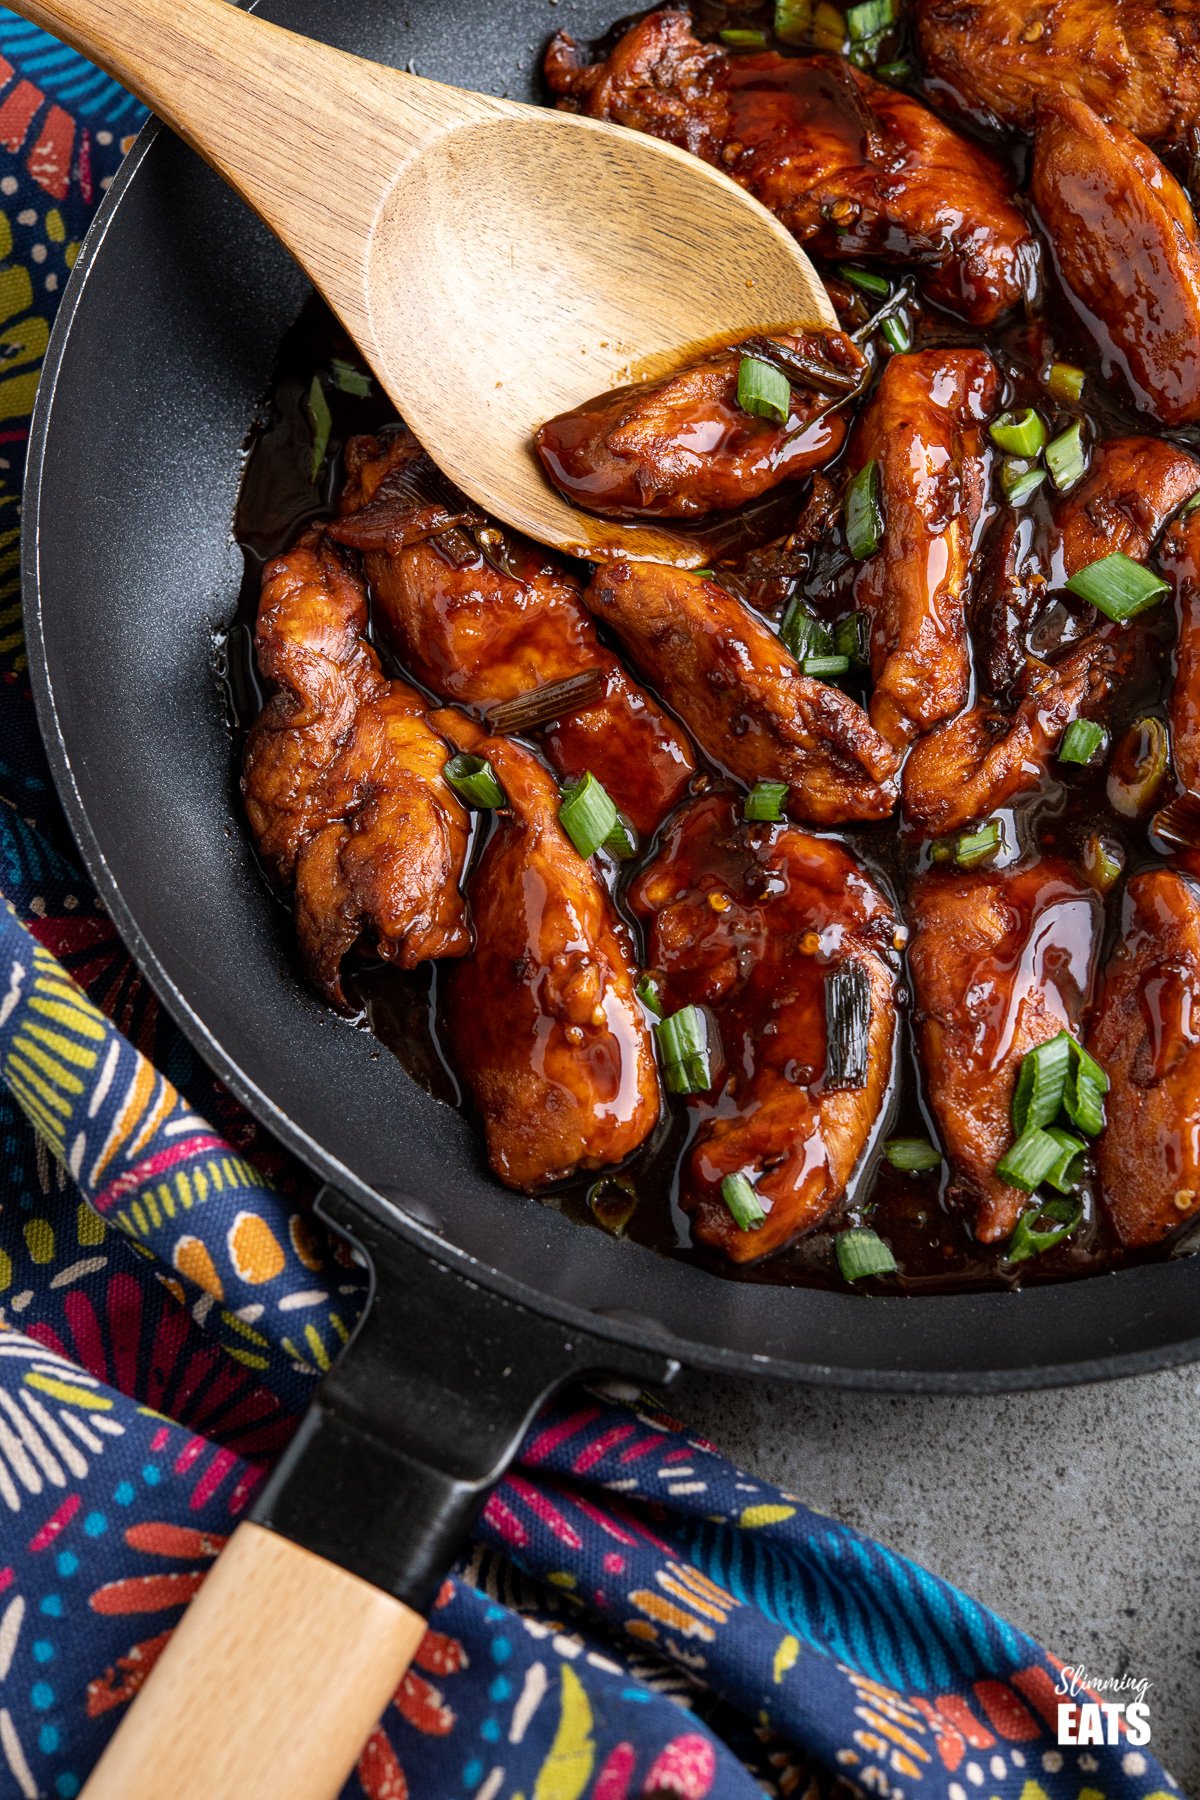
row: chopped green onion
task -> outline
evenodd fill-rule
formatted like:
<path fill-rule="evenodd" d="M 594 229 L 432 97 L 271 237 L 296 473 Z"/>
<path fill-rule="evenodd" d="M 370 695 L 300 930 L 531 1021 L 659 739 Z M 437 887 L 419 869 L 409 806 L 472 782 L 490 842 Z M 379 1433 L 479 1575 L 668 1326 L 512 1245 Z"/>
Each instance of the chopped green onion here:
<path fill-rule="evenodd" d="M 858 1227 L 839 1233 L 834 1241 L 840 1270 L 845 1280 L 851 1282 L 868 1277 L 896 1272 L 897 1266 L 892 1250 L 872 1229 Z"/>
<path fill-rule="evenodd" d="M 1085 459 L 1081 425 L 1076 423 L 1045 446 L 1045 461 L 1056 486 L 1061 492 L 1074 485 L 1085 473 Z"/>
<path fill-rule="evenodd" d="M 1072 1038 L 1065 1030 L 1026 1053 L 1021 1063 L 1012 1104 L 1012 1123 L 1015 1136 L 1019 1138 L 1028 1130 L 1050 1125 L 1057 1116 L 1063 1104 L 1072 1055 Z"/>
<path fill-rule="evenodd" d="M 327 399 L 319 375 L 313 375 L 307 402 L 307 409 L 313 433 L 310 478 L 313 484 L 317 482 L 326 458 L 332 426 L 332 418 Z"/>
<path fill-rule="evenodd" d="M 1079 718 L 1069 724 L 1060 741 L 1057 753 L 1058 761 L 1065 763 L 1085 765 L 1090 762 L 1105 743 L 1106 735 L 1104 728 L 1095 721 Z"/>
<path fill-rule="evenodd" d="M 587 858 L 606 843 L 618 824 L 618 813 L 615 805 L 601 784 L 589 770 L 581 779 L 566 789 L 559 810 L 559 821 L 580 855 Z"/>
<path fill-rule="evenodd" d="M 877 77 L 889 83 L 902 83 L 907 81 L 912 72 L 911 65 L 907 59 L 900 59 L 877 65 L 875 71 Z"/>
<path fill-rule="evenodd" d="M 724 1177 L 721 1183 L 721 1197 L 739 1228 L 748 1231 L 758 1230 L 766 1220 L 766 1213 L 752 1182 L 743 1172 Z"/>
<path fill-rule="evenodd" d="M 871 626 L 870 616 L 864 611 L 855 611 L 838 622 L 834 630 L 833 647 L 837 654 L 847 657 L 851 663 L 866 667 L 869 661 Z"/>
<path fill-rule="evenodd" d="M 869 976 L 860 961 L 849 959 L 826 973 L 824 987 L 826 1042 L 825 1088 L 829 1091 L 860 1089 L 865 1085 L 868 1076 L 872 998 Z"/>
<path fill-rule="evenodd" d="M 776 0 L 774 23 L 775 34 L 785 43 L 803 44 L 808 41 L 813 22 L 813 0 Z"/>
<path fill-rule="evenodd" d="M 1064 1098 L 1064 1107 L 1073 1124 L 1088 1136 L 1096 1136 L 1105 1128 L 1104 1100 L 1111 1084 L 1105 1072 L 1083 1047 L 1072 1040 L 1073 1055 Z"/>
<path fill-rule="evenodd" d="M 1071 1235 L 1081 1222 L 1083 1214 L 1082 1201 L 1075 1199 L 1051 1199 L 1028 1207 L 1021 1215 L 1010 1239 L 1005 1253 L 1008 1262 L 1020 1262 L 1053 1249 Z M 1054 1221 L 1050 1229 L 1037 1229 L 1038 1221 L 1045 1219 Z"/>
<path fill-rule="evenodd" d="M 1083 843 L 1081 861 L 1084 872 L 1091 885 L 1101 894 L 1107 894 L 1120 878 L 1124 865 L 1124 854 L 1118 842 L 1097 832 L 1092 832 Z"/>
<path fill-rule="evenodd" d="M 626 1178 L 617 1176 L 606 1176 L 597 1181 L 587 1190 L 586 1201 L 593 1216 L 603 1229 L 618 1238 L 624 1235 L 638 1204 L 639 1197 L 633 1183 Z"/>
<path fill-rule="evenodd" d="M 880 333 L 893 352 L 904 353 L 912 348 L 912 334 L 906 321 L 900 315 L 892 314 L 885 318 L 880 325 Z"/>
<path fill-rule="evenodd" d="M 859 0 L 859 3 L 848 8 L 845 15 L 847 33 L 852 43 L 861 43 L 878 36 L 893 23 L 893 9 L 892 0 Z"/>
<path fill-rule="evenodd" d="M 806 657 L 827 655 L 833 653 L 833 637 L 827 626 L 812 614 L 800 597 L 796 595 L 789 604 L 780 627 L 780 636 L 785 646 L 796 660 L 802 662 Z"/>
<path fill-rule="evenodd" d="M 448 783 L 461 798 L 480 809 L 488 810 L 505 806 L 506 796 L 493 770 L 486 760 L 477 756 L 460 753 L 450 758 L 443 767 L 443 774 Z"/>
<path fill-rule="evenodd" d="M 641 977 L 636 985 L 635 991 L 644 1006 L 659 1019 L 664 1018 L 664 1009 L 657 980 L 654 976 L 647 974 Z"/>
<path fill-rule="evenodd" d="M 746 796 L 743 805 L 743 819 L 753 822 L 779 822 L 784 816 L 784 806 L 789 790 L 787 782 L 759 780 Z"/>
<path fill-rule="evenodd" d="M 786 422 L 790 413 L 791 390 L 785 374 L 773 365 L 754 357 L 744 356 L 740 359 L 737 380 L 737 403 L 743 412 L 782 424 Z"/>
<path fill-rule="evenodd" d="M 1057 1126 L 1049 1126 L 1046 1133 L 1060 1146 L 1060 1160 L 1046 1175 L 1044 1179 L 1061 1193 L 1069 1193 L 1080 1184 L 1083 1172 L 1083 1160 L 1086 1148 L 1084 1142 L 1073 1134 Z"/>
<path fill-rule="evenodd" d="M 843 263 L 838 265 L 836 272 L 844 281 L 870 296 L 878 298 L 887 298 L 891 292 L 891 283 L 887 278 L 873 270 Z"/>
<path fill-rule="evenodd" d="M 878 461 L 871 460 L 855 475 L 846 490 L 844 502 L 844 521 L 847 544 L 852 556 L 860 561 L 874 554 L 882 541 L 884 526 Z"/>
<path fill-rule="evenodd" d="M 1032 1193 L 1053 1169 L 1058 1166 L 1061 1156 L 1061 1146 L 1044 1128 L 1034 1126 L 1026 1129 L 1012 1145 L 996 1165 L 996 1175 L 1007 1184 Z"/>
<path fill-rule="evenodd" d="M 707 1015 L 699 1006 L 690 1005 L 660 1021 L 654 1027 L 662 1059 L 663 1081 L 671 1093 L 683 1095 L 707 1091 L 712 1082 Z"/>
<path fill-rule="evenodd" d="M 959 867 L 972 868 L 984 863 L 996 854 L 1002 846 L 1003 840 L 1002 828 L 999 820 L 994 819 L 988 821 L 976 831 L 962 834 L 955 843 L 954 860 Z"/>
<path fill-rule="evenodd" d="M 371 391 L 371 377 L 361 370 L 341 359 L 333 358 L 330 364 L 330 373 L 335 386 L 340 391 L 359 398 L 367 398 Z"/>
<path fill-rule="evenodd" d="M 1118 550 L 1098 559 L 1072 575 L 1066 583 L 1067 589 L 1094 606 L 1114 621 L 1125 621 L 1148 610 L 1168 591 L 1168 582 Z"/>
<path fill-rule="evenodd" d="M 1019 414 L 1004 413 L 989 426 L 989 435 L 996 446 L 1004 452 L 1023 458 L 1035 458 L 1047 444 L 1047 431 L 1042 419 L 1034 410 L 1027 408 Z"/>
<path fill-rule="evenodd" d="M 1047 478 L 1047 471 L 1016 458 L 1006 458 L 1000 466 L 1000 483 L 1006 498 L 1012 506 L 1019 506 L 1042 486 Z"/>
<path fill-rule="evenodd" d="M 637 835 L 630 821 L 619 811 L 616 816 L 616 823 L 603 842 L 603 846 L 616 860 L 627 860 L 635 856 L 638 850 Z"/>
<path fill-rule="evenodd" d="M 800 664 L 803 674 L 814 677 L 824 677 L 846 673 L 850 666 L 849 657 L 842 655 L 825 655 L 823 656 L 810 656 L 802 659 Z"/>
<path fill-rule="evenodd" d="M 1050 394 L 1061 403 L 1070 404 L 1078 402 L 1081 398 L 1085 377 L 1084 370 L 1077 366 L 1060 362 L 1054 362 L 1049 369 L 1046 379 L 1046 386 Z"/>
<path fill-rule="evenodd" d="M 884 1152 L 887 1161 L 896 1170 L 907 1173 L 926 1172 L 941 1165 L 943 1159 L 939 1150 L 926 1138 L 892 1138 L 885 1143 Z"/>
<path fill-rule="evenodd" d="M 766 34 L 762 30 L 746 28 L 725 28 L 720 31 L 719 36 L 722 43 L 733 48 L 765 48 L 767 41 Z"/>
<path fill-rule="evenodd" d="M 1178 515 L 1180 519 L 1185 519 L 1191 516 L 1200 506 L 1200 488 L 1184 504 Z"/>
<path fill-rule="evenodd" d="M 1127 818 L 1138 818 L 1156 805 L 1168 772 L 1169 758 L 1169 737 L 1165 723 L 1157 715 L 1149 714 L 1136 719 L 1123 735 L 1110 759 L 1106 786 L 1108 799 L 1113 808 Z"/>

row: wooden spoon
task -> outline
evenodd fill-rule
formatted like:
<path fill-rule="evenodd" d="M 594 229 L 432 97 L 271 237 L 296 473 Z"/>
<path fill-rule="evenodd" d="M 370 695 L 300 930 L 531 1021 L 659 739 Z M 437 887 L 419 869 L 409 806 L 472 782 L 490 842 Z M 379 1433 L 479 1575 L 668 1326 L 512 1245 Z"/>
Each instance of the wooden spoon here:
<path fill-rule="evenodd" d="M 604 123 L 448 87 L 325 47 L 217 0 L 16 0 L 15 10 L 77 48 L 140 97 L 214 167 L 272 228 L 337 313 L 403 417 L 444 472 L 477 503 L 530 536 L 571 553 L 600 557 L 615 551 L 695 566 L 707 560 L 696 539 L 658 526 L 618 527 L 572 508 L 544 481 L 530 438 L 538 424 L 618 382 L 668 369 L 691 348 L 787 326 L 833 326 L 835 314 L 812 266 L 782 225 L 729 178 L 673 146 Z"/>

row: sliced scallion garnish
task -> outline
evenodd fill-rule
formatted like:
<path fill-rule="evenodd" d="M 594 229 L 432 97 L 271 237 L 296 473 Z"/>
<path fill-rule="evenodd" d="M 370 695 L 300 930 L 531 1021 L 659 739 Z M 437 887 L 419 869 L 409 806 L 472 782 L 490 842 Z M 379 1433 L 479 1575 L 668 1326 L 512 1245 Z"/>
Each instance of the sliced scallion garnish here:
<path fill-rule="evenodd" d="M 635 990 L 637 996 L 645 1007 L 659 1019 L 664 1017 L 665 1013 L 657 980 L 652 974 L 644 974 L 637 983 Z"/>
<path fill-rule="evenodd" d="M 654 1028 L 661 1054 L 663 1081 L 671 1093 L 682 1095 L 707 1091 L 712 1083 L 708 1019 L 701 1007 L 690 1005 L 659 1021 Z"/>
<path fill-rule="evenodd" d="M 761 30 L 749 28 L 724 28 L 719 32 L 720 42 L 732 48 L 765 48 L 767 43 L 766 33 Z"/>
<path fill-rule="evenodd" d="M 887 278 L 875 271 L 850 264 L 838 264 L 836 273 L 846 282 L 872 297 L 885 299 L 891 294 L 891 283 Z"/>
<path fill-rule="evenodd" d="M 806 675 L 823 679 L 848 672 L 850 665 L 849 657 L 842 655 L 833 654 L 818 656 L 809 656 L 800 660 L 801 671 Z"/>
<path fill-rule="evenodd" d="M 940 1166 L 943 1159 L 939 1150 L 926 1138 L 908 1138 L 898 1137 L 885 1141 L 884 1152 L 887 1162 L 898 1171 L 906 1173 L 926 1172 Z"/>
<path fill-rule="evenodd" d="M 637 854 L 638 848 L 637 835 L 632 824 L 619 810 L 616 816 L 616 823 L 603 841 L 603 848 L 619 861 L 629 860 Z"/>
<path fill-rule="evenodd" d="M 443 776 L 458 795 L 474 807 L 484 810 L 499 808 L 506 804 L 506 797 L 502 787 L 490 765 L 485 759 L 474 755 L 460 753 L 450 758 L 443 767 Z"/>
<path fill-rule="evenodd" d="M 1013 1133 L 1019 1138 L 1027 1129 L 1046 1126 L 1052 1123 L 1062 1108 L 1071 1058 L 1071 1037 L 1065 1030 L 1026 1053 L 1020 1067 L 1012 1105 Z"/>
<path fill-rule="evenodd" d="M 838 622 L 833 633 L 833 646 L 836 653 L 847 657 L 851 663 L 866 667 L 869 661 L 871 626 L 870 616 L 864 611 L 859 610 L 852 613 Z"/>
<path fill-rule="evenodd" d="M 840 1271 L 846 1281 L 852 1282 L 869 1277 L 896 1272 L 897 1265 L 890 1247 L 870 1228 L 858 1227 L 839 1233 L 834 1241 Z"/>
<path fill-rule="evenodd" d="M 806 657 L 832 655 L 834 646 L 832 634 L 826 625 L 812 614 L 799 596 L 795 596 L 789 603 L 780 627 L 780 636 L 785 646 L 797 661 L 803 662 Z"/>
<path fill-rule="evenodd" d="M 813 22 L 813 0 L 776 0 L 774 20 L 774 32 L 784 43 L 803 44 L 808 41 Z"/>
<path fill-rule="evenodd" d="M 1005 1255 L 1008 1262 L 1020 1262 L 1053 1249 L 1071 1235 L 1082 1220 L 1083 1208 L 1080 1199 L 1055 1199 L 1034 1204 L 1023 1211 L 1006 1248 Z M 1053 1222 L 1046 1228 L 1038 1228 L 1042 1219 Z"/>
<path fill-rule="evenodd" d="M 561 824 L 580 855 L 586 858 L 592 856 L 608 839 L 618 826 L 618 813 L 615 805 L 601 784 L 589 770 L 583 777 L 565 790 L 558 816 Z"/>
<path fill-rule="evenodd" d="M 851 43 L 863 43 L 880 35 L 892 24 L 894 16 L 892 0 L 859 0 L 858 4 L 850 6 L 845 13 L 846 30 Z"/>
<path fill-rule="evenodd" d="M 879 328 L 880 334 L 895 353 L 905 353 L 912 348 L 912 334 L 907 322 L 899 314 L 891 314 L 882 320 Z"/>
<path fill-rule="evenodd" d="M 1072 1039 L 1072 1062 L 1068 1075 L 1064 1100 L 1065 1111 L 1073 1124 L 1087 1136 L 1096 1136 L 1103 1130 L 1106 1123 L 1104 1101 L 1110 1086 L 1109 1078 L 1103 1069 L 1081 1045 Z"/>
<path fill-rule="evenodd" d="M 790 413 L 791 390 L 785 375 L 774 365 L 754 357 L 742 356 L 739 363 L 737 382 L 737 403 L 741 410 L 750 415 L 765 418 L 779 424 L 786 423 Z"/>
<path fill-rule="evenodd" d="M 310 479 L 315 486 L 326 459 L 332 426 L 332 418 L 326 395 L 319 375 L 313 375 L 307 401 L 307 409 L 313 433 Z"/>
<path fill-rule="evenodd" d="M 997 854 L 1004 842 L 1000 820 L 993 819 L 988 821 L 975 831 L 962 834 L 955 843 L 954 860 L 960 868 L 973 868 L 989 860 Z"/>
<path fill-rule="evenodd" d="M 852 556 L 861 561 L 875 553 L 882 540 L 884 527 L 879 466 L 877 460 L 871 460 L 856 474 L 847 487 L 844 502 L 844 522 L 847 544 Z"/>
<path fill-rule="evenodd" d="M 339 358 L 332 358 L 330 365 L 331 378 L 338 390 L 354 397 L 365 398 L 371 394 L 371 377 L 358 368 Z"/>
<path fill-rule="evenodd" d="M 1032 1193 L 1059 1162 L 1061 1155 L 1061 1146 L 1043 1127 L 1032 1126 L 1026 1128 L 996 1165 L 996 1175 L 1007 1184 Z"/>
<path fill-rule="evenodd" d="M 1180 519 L 1185 519 L 1191 516 L 1200 506 L 1200 488 L 1184 503 L 1178 515 Z"/>
<path fill-rule="evenodd" d="M 741 1172 L 724 1177 L 721 1183 L 721 1197 L 740 1229 L 751 1231 L 759 1229 L 765 1221 L 766 1213 L 753 1184 L 747 1175 Z"/>
<path fill-rule="evenodd" d="M 779 822 L 784 816 L 784 807 L 789 790 L 787 782 L 759 780 L 746 796 L 743 805 L 743 819 L 752 822 Z"/>
<path fill-rule="evenodd" d="M 1048 443 L 1045 450 L 1045 460 L 1056 487 L 1061 491 L 1067 490 L 1081 478 L 1085 471 L 1085 458 L 1081 425 L 1076 423 Z"/>
<path fill-rule="evenodd" d="M 1060 741 L 1057 753 L 1058 760 L 1064 763 L 1084 765 L 1092 761 L 1105 742 L 1106 736 L 1104 728 L 1095 721 L 1079 718 L 1069 724 Z"/>
<path fill-rule="evenodd" d="M 1047 1126 L 1047 1134 L 1060 1146 L 1060 1161 L 1048 1171 L 1044 1179 L 1061 1193 L 1068 1194 L 1078 1186 L 1083 1176 L 1083 1160 L 1086 1148 L 1084 1142 L 1073 1134 L 1057 1126 Z"/>
<path fill-rule="evenodd" d="M 1085 377 L 1084 370 L 1077 366 L 1061 362 L 1053 362 L 1049 370 L 1046 379 L 1046 386 L 1052 397 L 1063 403 L 1077 403 L 1081 398 Z"/>
<path fill-rule="evenodd" d="M 832 1091 L 862 1088 L 866 1083 L 869 1065 L 869 1041 L 872 1010 L 872 997 L 869 976 L 861 963 L 850 958 L 826 973 L 824 985 L 826 1040 L 825 1088 Z"/>
<path fill-rule="evenodd" d="M 1001 463 L 1000 472 L 1001 486 L 1007 500 L 1012 506 L 1019 506 L 1041 487 L 1047 478 L 1047 471 L 1019 458 L 1007 458 Z"/>
<path fill-rule="evenodd" d="M 876 65 L 875 75 L 885 82 L 901 84 L 907 81 L 912 73 L 912 66 L 907 59 L 900 59 Z"/>
<path fill-rule="evenodd" d="M 1114 621 L 1125 621 L 1144 612 L 1157 603 L 1168 590 L 1167 582 L 1119 550 L 1094 561 L 1072 575 L 1065 584 L 1069 590 Z"/>
<path fill-rule="evenodd" d="M 1034 410 L 1027 408 L 1018 414 L 1004 413 L 989 425 L 989 434 L 994 444 L 1002 451 L 1021 458 L 1035 458 L 1047 443 L 1047 430 L 1041 418 Z"/>

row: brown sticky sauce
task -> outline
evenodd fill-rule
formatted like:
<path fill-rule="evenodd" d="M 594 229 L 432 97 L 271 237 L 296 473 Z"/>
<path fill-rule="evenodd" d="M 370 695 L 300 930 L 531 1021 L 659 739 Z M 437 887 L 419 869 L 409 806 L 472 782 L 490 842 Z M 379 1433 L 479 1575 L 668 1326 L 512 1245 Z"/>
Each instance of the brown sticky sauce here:
<path fill-rule="evenodd" d="M 842 1288 L 833 1236 L 849 1224 L 869 1223 L 891 1243 L 901 1272 L 858 1284 L 866 1292 L 907 1294 L 974 1290 L 1080 1277 L 1130 1262 L 1178 1254 L 1180 1240 L 1136 1256 L 1121 1250 L 1088 1179 L 1082 1190 L 1084 1220 L 1067 1244 L 1014 1268 L 1004 1263 L 1003 1246 L 981 1246 L 963 1215 L 946 1204 L 947 1170 L 909 1176 L 893 1170 L 882 1155 L 887 1136 L 938 1137 L 927 1105 L 911 1024 L 911 986 L 903 972 L 893 1096 L 843 1204 L 828 1225 L 761 1264 L 741 1268 L 691 1244 L 689 1223 L 679 1204 L 679 1170 L 706 1110 L 667 1101 L 661 1125 L 633 1159 L 604 1179 L 633 1183 L 638 1199 L 625 1235 L 666 1254 L 688 1258 L 733 1280 Z M 262 567 L 312 521 L 332 514 L 342 478 L 341 451 L 348 436 L 394 424 L 396 415 L 373 381 L 367 397 L 340 392 L 328 377 L 333 359 L 362 368 L 351 341 L 321 303 L 313 299 L 284 341 L 272 386 L 251 433 L 235 522 L 246 570 L 235 616 L 217 649 L 216 664 L 232 727 L 234 780 L 245 734 L 263 699 L 253 660 L 253 632 Z M 1038 404 L 1058 431 L 1082 412 L 1097 438 L 1154 429 L 1097 376 L 1098 358 L 1069 309 L 1049 293 L 1035 310 L 985 340 L 1002 376 L 1001 403 L 1008 409 Z M 426 1090 L 449 1105 L 462 1104 L 462 1089 L 442 1046 L 441 965 L 427 963 L 411 974 L 364 961 L 346 982 L 362 1010 L 358 1019 Z M 1127 874 L 1156 863 L 1145 820 L 1127 821 L 1108 805 L 1103 767 L 1055 774 L 1004 816 L 1010 859 L 1031 852 L 1063 858 L 1078 869 L 1084 839 L 1097 829 L 1121 847 Z M 709 565 L 732 560 L 792 527 L 807 487 L 786 484 L 744 513 L 691 528 Z M 904 891 L 930 852 L 893 819 L 836 832 L 903 913 Z M 1165 712 L 1174 621 L 1169 603 L 1143 623 L 1137 669 L 1120 694 L 1111 738 L 1148 711 Z M 854 569 L 836 532 L 816 545 L 799 588 L 818 613 L 835 620 L 849 610 Z M 1088 372 L 1084 407 L 1054 409 L 1040 376 L 1052 359 L 1081 364 Z M 924 301 L 913 348 L 981 343 L 981 335 Z M 311 479 L 312 427 L 306 406 L 311 380 L 321 373 L 332 416 L 328 457 L 316 483 Z M 701 34 L 711 36 L 727 21 L 766 29 L 770 48 L 789 49 L 772 38 L 768 8 L 725 10 L 703 2 L 698 10 Z M 594 1177 L 564 1183 L 540 1199 L 598 1230 L 588 1204 Z M 651 846 L 635 865 L 610 870 L 616 906 L 640 951 L 642 938 L 623 896 Z M 1107 898 L 1101 967 L 1119 929 L 1121 882 Z M 980 129 L 977 135 L 1021 174 L 1025 151 Z M 719 769 L 702 763 L 694 791 L 730 786 Z M 1045 489 L 1024 510 L 1031 529 L 1046 518 Z M 630 378 L 665 372 L 655 365 L 630 363 Z M 1200 452 L 1200 432 L 1168 434 Z M 1072 636 L 1071 620 L 1042 626 Z M 865 703 L 866 688 L 849 680 L 848 691 Z M 488 832 L 475 832 L 475 855 Z"/>

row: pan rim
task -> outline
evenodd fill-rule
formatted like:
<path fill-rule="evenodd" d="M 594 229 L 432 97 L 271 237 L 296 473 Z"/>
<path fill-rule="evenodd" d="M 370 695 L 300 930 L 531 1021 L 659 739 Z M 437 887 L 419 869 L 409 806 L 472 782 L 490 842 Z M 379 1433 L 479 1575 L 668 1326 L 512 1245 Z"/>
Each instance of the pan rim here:
<path fill-rule="evenodd" d="M 113 873 L 79 788 L 55 696 L 44 626 L 40 564 L 43 481 L 53 431 L 58 380 L 87 284 L 124 198 L 163 129 L 153 118 L 142 129 L 97 210 L 65 288 L 48 345 L 32 417 L 25 474 L 21 566 L 24 619 L 31 682 L 41 735 L 56 789 L 88 874 L 129 952 L 199 1056 L 243 1104 L 318 1181 L 325 1180 L 430 1257 L 516 1303 L 613 1345 L 617 1364 L 621 1345 L 645 1347 L 650 1330 L 591 1310 L 519 1280 L 436 1233 L 400 1205 L 376 1191 L 328 1151 L 249 1077 L 210 1029 L 169 974 Z M 756 1354 L 659 1326 L 652 1335 L 652 1347 L 692 1368 L 715 1374 L 769 1377 L 811 1387 L 870 1392 L 930 1394 L 991 1394 L 1063 1387 L 1151 1373 L 1200 1361 L 1200 1335 L 1107 1355 L 990 1370 L 920 1367 L 847 1367 L 771 1353 Z M 848 1305 L 892 1305 L 928 1311 L 955 1298 L 935 1295 L 870 1300 L 846 1295 Z M 1131 1283 L 1146 1272 L 1135 1267 L 1084 1278 L 1100 1301 L 1100 1281 Z M 1018 1293 L 991 1291 L 970 1296 L 991 1311 L 1021 1303 Z M 1047 1284 L 1035 1292 L 1051 1295 L 1065 1284 Z M 696 1274 L 726 1286 L 721 1276 L 698 1270 Z"/>

